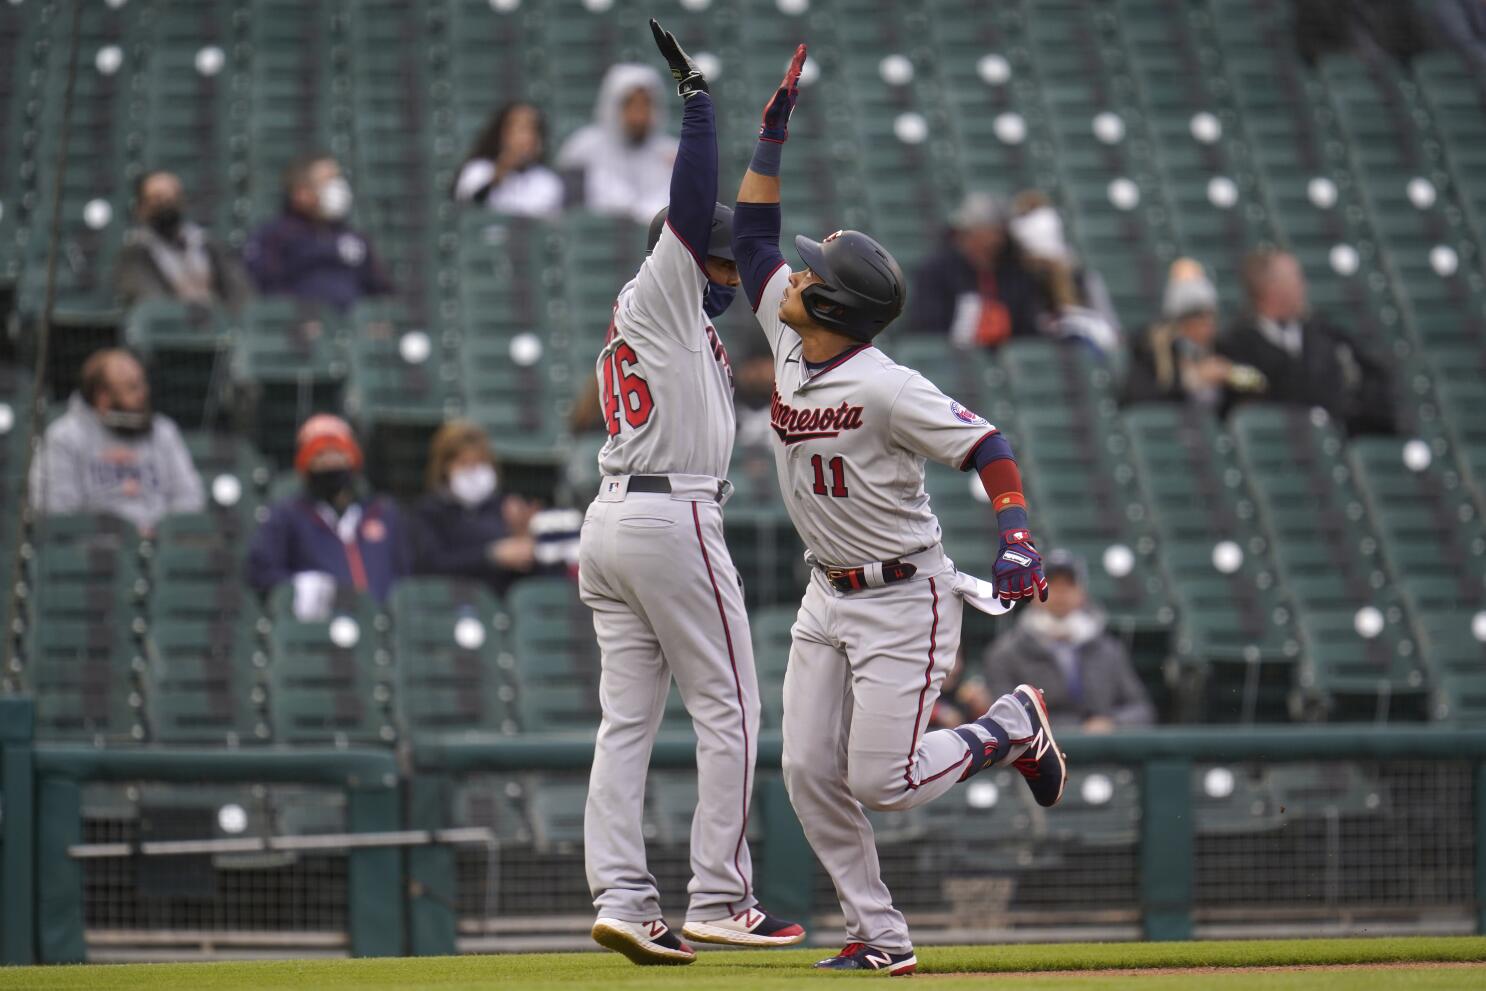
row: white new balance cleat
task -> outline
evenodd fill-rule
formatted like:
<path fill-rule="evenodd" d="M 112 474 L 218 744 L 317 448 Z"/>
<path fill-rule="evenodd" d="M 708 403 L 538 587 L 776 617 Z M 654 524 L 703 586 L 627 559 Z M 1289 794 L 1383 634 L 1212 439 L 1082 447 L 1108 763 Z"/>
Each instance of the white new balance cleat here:
<path fill-rule="evenodd" d="M 759 907 L 753 907 L 730 917 L 702 922 L 687 922 L 682 929 L 683 936 L 695 941 L 740 946 L 783 946 L 797 944 L 805 939 L 806 933 L 800 925 L 773 917 Z"/>
<path fill-rule="evenodd" d="M 697 958 L 692 948 L 678 938 L 663 919 L 659 919 L 636 923 L 610 918 L 598 918 L 592 927 L 591 936 L 599 945 L 624 955 L 638 965 L 683 965 L 691 963 Z"/>

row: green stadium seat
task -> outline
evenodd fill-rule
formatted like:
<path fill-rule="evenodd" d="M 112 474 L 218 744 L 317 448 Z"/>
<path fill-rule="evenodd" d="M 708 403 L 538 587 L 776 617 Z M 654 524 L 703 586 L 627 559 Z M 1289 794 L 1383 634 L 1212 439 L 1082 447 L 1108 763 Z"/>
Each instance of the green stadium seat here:
<path fill-rule="evenodd" d="M 149 641 L 151 649 L 146 690 L 152 740 L 164 743 L 211 743 L 233 745 L 266 739 L 271 732 L 262 712 L 266 696 L 263 682 L 268 661 L 257 625 L 258 609 L 251 603 L 245 603 L 235 611 L 210 620 L 176 619 L 152 624 Z"/>
<path fill-rule="evenodd" d="M 403 723 L 412 731 L 448 731 L 471 730 L 512 733 L 517 729 L 513 704 L 516 696 L 513 680 L 514 657 L 506 650 L 505 631 L 509 621 L 483 583 L 451 578 L 415 577 L 397 583 L 389 602 L 397 680 L 397 702 Z"/>
<path fill-rule="evenodd" d="M 124 327 L 124 341 L 145 356 L 150 371 L 152 404 L 186 430 L 214 423 L 224 411 L 224 390 L 230 379 L 233 343 L 230 326 L 221 312 L 186 306 L 173 300 L 147 300 L 131 309 Z"/>

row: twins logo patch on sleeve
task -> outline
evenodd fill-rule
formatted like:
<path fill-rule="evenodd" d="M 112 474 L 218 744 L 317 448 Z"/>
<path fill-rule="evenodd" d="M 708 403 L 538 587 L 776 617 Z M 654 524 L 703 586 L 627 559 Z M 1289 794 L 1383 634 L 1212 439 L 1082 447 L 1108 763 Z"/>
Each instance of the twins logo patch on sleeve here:
<path fill-rule="evenodd" d="M 950 400 L 950 407 L 951 411 L 955 417 L 965 423 L 973 425 L 988 424 L 987 420 L 953 400 Z"/>

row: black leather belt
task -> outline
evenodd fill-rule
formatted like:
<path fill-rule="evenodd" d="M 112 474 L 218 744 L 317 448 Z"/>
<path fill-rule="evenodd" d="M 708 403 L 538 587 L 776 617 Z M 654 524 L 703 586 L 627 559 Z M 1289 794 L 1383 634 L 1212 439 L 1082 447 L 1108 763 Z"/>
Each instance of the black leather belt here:
<path fill-rule="evenodd" d="M 629 477 L 628 492 L 671 494 L 672 490 L 669 478 L 663 475 L 633 475 Z"/>
<path fill-rule="evenodd" d="M 855 568 L 822 568 L 827 580 L 838 592 L 847 593 L 869 588 L 867 570 L 864 566 Z M 882 586 L 910 579 L 918 571 L 914 565 L 896 559 L 881 563 L 882 575 Z"/>
<path fill-rule="evenodd" d="M 672 487 L 669 477 L 662 475 L 633 475 L 629 477 L 628 492 L 667 494 L 672 494 Z M 714 500 L 721 502 L 723 494 L 725 483 L 719 480 L 717 491 L 714 495 Z"/>

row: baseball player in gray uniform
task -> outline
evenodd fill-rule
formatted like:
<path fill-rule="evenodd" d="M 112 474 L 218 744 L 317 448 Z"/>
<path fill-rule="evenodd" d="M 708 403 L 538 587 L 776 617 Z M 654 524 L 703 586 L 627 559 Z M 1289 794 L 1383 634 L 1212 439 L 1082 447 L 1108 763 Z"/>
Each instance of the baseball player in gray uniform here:
<path fill-rule="evenodd" d="M 765 112 L 757 149 L 740 188 L 734 222 L 734 251 L 741 281 L 775 357 L 775 386 L 771 414 L 779 479 L 789 514 L 806 546 L 812 573 L 795 625 L 784 688 L 784 772 L 790 798 L 810 843 L 835 884 L 847 926 L 845 949 L 816 967 L 909 974 L 917 967 L 907 927 L 881 878 L 872 831 L 864 810 L 904 810 L 930 801 L 986 767 L 1014 763 L 1044 807 L 1060 800 L 1066 776 L 1065 760 L 1054 740 L 1039 689 L 1025 684 L 998 699 L 982 717 L 957 728 L 926 732 L 932 708 L 958 649 L 964 600 L 995 614 L 1019 599 L 1047 594 L 1039 557 L 1030 535 L 1020 478 L 1008 443 L 993 426 L 869 343 L 902 309 L 906 290 L 898 264 L 880 244 L 860 232 L 839 231 L 819 242 L 797 236 L 795 243 L 806 269 L 791 273 L 780 251 L 779 164 L 806 50 L 802 44 Z M 1001 544 L 991 583 L 958 572 L 940 544 L 940 527 L 923 488 L 926 458 L 979 473 L 996 511 Z"/>
<path fill-rule="evenodd" d="M 732 490 L 725 478 L 735 433 L 732 374 L 725 349 L 708 319 L 724 309 L 738 281 L 731 245 L 731 209 L 716 202 L 718 170 L 714 110 L 705 79 L 671 36 L 650 22 L 686 106 L 667 208 L 652 225 L 651 249 L 635 278 L 621 289 L 597 368 L 598 387 L 609 437 L 599 456 L 602 484 L 581 525 L 579 582 L 582 600 L 592 609 L 602 664 L 600 695 L 602 712 L 585 813 L 585 863 L 597 915 L 592 937 L 640 964 L 686 964 L 696 957 L 662 919 L 656 882 L 646 867 L 642 818 L 647 767 L 673 676 L 697 732 L 698 798 L 689 845 L 693 872 L 684 936 L 692 940 L 748 946 L 788 945 L 805 939 L 802 926 L 772 917 L 756 904 L 747 836 L 760 703 L 741 584 L 724 539 L 722 507 Z"/>

